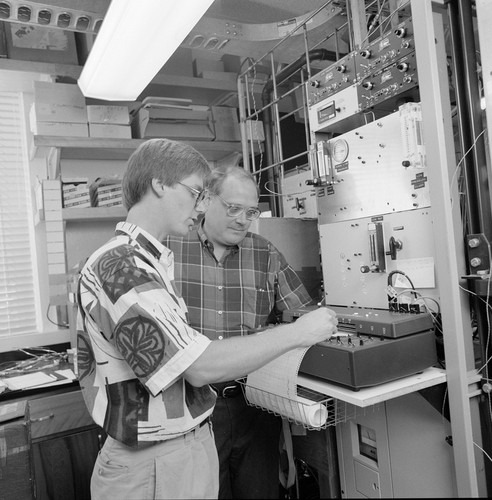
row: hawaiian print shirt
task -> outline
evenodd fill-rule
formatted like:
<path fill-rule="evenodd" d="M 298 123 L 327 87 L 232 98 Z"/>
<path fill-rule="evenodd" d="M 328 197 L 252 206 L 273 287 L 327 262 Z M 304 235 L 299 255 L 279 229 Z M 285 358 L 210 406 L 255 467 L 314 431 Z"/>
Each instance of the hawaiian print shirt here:
<path fill-rule="evenodd" d="M 81 272 L 78 297 L 79 303 L 77 342 L 79 380 L 86 403 L 94 421 L 115 439 L 130 446 L 137 446 L 139 442 L 166 440 L 186 433 L 210 415 L 214 407 L 215 397 L 209 386 L 194 387 L 183 378 L 183 373 L 208 347 L 210 340 L 188 326 L 186 305 L 176 292 L 173 281 L 173 253 L 142 229 L 132 224 L 122 222 L 117 225 L 115 237 L 104 245 L 90 257 Z"/>

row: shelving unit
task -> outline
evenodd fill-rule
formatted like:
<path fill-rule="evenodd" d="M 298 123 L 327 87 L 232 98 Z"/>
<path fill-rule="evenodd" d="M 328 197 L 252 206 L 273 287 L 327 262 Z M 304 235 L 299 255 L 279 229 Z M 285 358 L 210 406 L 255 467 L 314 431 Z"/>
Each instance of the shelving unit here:
<path fill-rule="evenodd" d="M 101 221 L 124 220 L 126 217 L 126 209 L 122 206 L 117 206 L 115 207 L 97 207 L 75 208 L 64 208 L 62 211 L 62 217 L 64 221 L 78 222 L 83 222 L 92 220 Z"/>
<path fill-rule="evenodd" d="M 33 138 L 33 147 L 31 151 L 31 158 L 45 155 L 41 148 L 60 148 L 60 159 L 109 160 L 127 160 L 131 154 L 139 145 L 143 143 L 147 139 L 111 139 L 84 137 L 70 137 L 35 135 Z M 223 159 L 232 154 L 242 152 L 241 142 L 193 141 L 181 141 L 192 146 L 202 153 L 208 161 L 218 161 Z"/>

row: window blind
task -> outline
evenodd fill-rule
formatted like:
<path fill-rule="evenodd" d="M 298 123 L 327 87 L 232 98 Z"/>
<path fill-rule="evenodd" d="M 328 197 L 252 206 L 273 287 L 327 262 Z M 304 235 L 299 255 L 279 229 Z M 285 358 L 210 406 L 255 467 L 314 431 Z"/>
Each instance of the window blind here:
<path fill-rule="evenodd" d="M 34 241 L 28 164 L 23 145 L 23 122 L 21 93 L 0 91 L 0 338 L 16 335 L 37 332 L 36 315 L 36 299 L 34 287 L 33 264 L 33 255 Z"/>

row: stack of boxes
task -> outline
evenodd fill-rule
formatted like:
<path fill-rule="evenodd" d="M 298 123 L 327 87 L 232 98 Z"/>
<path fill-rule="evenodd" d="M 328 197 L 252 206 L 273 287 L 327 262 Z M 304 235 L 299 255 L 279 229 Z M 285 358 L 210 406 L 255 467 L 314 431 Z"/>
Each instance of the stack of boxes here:
<path fill-rule="evenodd" d="M 73 84 L 66 84 L 34 81 L 34 102 L 30 111 L 30 122 L 32 134 L 38 135 L 67 136 L 74 137 L 88 137 L 88 120 L 85 99 L 78 86 Z"/>
<path fill-rule="evenodd" d="M 130 116 L 128 107 L 124 106 L 104 105 L 88 105 L 87 108 L 89 127 L 89 137 L 132 139 L 130 121 Z"/>
<path fill-rule="evenodd" d="M 182 139 L 187 140 L 214 140 L 215 136 L 211 112 L 208 106 L 198 105 L 194 105 L 187 103 L 146 103 L 139 109 L 133 121 L 133 126 L 134 136 L 138 138 L 155 138 L 164 137 L 178 140 Z"/>
<path fill-rule="evenodd" d="M 177 140 L 216 141 L 241 141 L 237 109 L 233 107 L 196 105 L 189 103 L 176 103 L 150 102 L 143 105 L 138 111 L 132 123 L 134 138 L 155 138 L 164 137 Z"/>
<path fill-rule="evenodd" d="M 62 184 L 63 204 L 64 208 L 83 208 L 91 206 L 88 182 L 88 178 L 82 178 L 80 179 L 63 179 Z"/>
<path fill-rule="evenodd" d="M 46 232 L 50 303 L 52 305 L 65 305 L 67 301 L 66 273 L 65 250 L 64 229 L 62 217 L 62 207 L 61 184 L 61 180 L 43 180 L 43 206 Z"/>
<path fill-rule="evenodd" d="M 129 110 L 127 106 L 103 105 L 86 105 L 85 98 L 77 85 L 71 84 L 44 82 L 35 81 L 34 86 L 34 102 L 31 108 L 30 115 L 31 132 L 35 135 L 45 135 L 71 137 L 122 138 L 127 139 L 132 139 Z"/>
<path fill-rule="evenodd" d="M 91 205 L 94 207 L 103 207 L 122 206 L 122 187 L 120 179 L 104 179 L 100 178 L 91 184 L 90 191 Z"/>

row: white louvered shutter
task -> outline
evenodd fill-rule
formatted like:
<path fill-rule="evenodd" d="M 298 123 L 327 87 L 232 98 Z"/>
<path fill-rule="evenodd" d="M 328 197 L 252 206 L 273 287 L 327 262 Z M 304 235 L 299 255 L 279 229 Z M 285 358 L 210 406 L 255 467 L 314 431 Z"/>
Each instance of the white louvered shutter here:
<path fill-rule="evenodd" d="M 17 92 L 0 92 L 0 338 L 36 332 L 37 328 L 36 301 L 33 270 L 33 256 L 34 240 L 28 163 L 23 142 L 23 122 L 21 94 Z"/>

